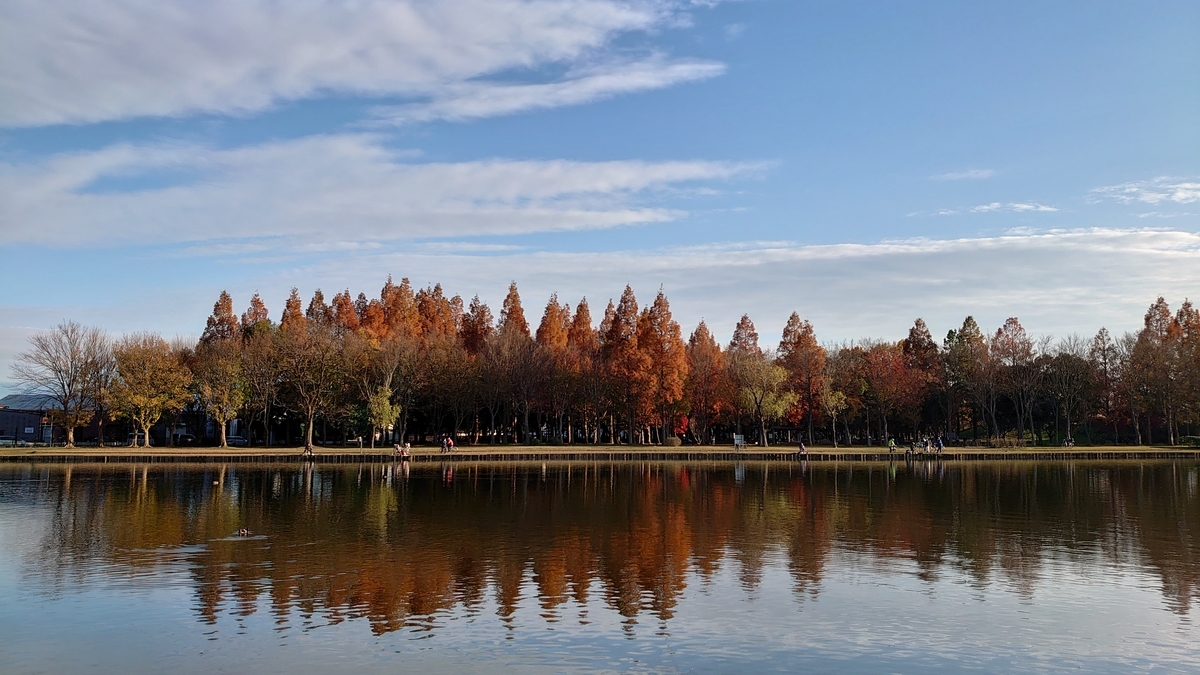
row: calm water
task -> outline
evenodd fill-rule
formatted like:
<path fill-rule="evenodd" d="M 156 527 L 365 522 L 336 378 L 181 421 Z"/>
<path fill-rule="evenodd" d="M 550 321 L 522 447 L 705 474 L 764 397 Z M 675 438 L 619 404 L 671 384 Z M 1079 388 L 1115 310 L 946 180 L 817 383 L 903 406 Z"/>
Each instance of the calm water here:
<path fill-rule="evenodd" d="M 1200 672 L 1200 632 L 1193 618 L 1200 592 L 1200 466 L 1190 463 L 900 465 L 479 465 L 454 468 L 370 466 L 0 466 L 0 673 L 53 673 L 374 672 L 964 672 Z"/>

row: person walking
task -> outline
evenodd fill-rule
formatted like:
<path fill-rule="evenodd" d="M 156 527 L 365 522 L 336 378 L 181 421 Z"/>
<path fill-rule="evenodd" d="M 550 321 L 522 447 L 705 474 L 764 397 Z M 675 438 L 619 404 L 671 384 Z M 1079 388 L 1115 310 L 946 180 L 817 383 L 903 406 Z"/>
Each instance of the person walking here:
<path fill-rule="evenodd" d="M 896 448 L 896 443 L 894 438 L 889 438 L 888 445 L 888 450 L 889 454 L 893 454 Z"/>

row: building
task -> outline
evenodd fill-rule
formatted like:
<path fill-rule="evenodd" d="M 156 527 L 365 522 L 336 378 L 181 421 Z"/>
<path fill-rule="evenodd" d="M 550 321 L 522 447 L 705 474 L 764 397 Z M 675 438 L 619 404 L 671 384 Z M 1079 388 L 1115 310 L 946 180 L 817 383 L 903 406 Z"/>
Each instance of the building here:
<path fill-rule="evenodd" d="M 49 443 L 53 438 L 54 431 L 49 412 L 57 407 L 51 398 L 43 395 L 29 394 L 11 394 L 0 399 L 0 436 L 12 436 L 17 440 L 33 443 Z"/>

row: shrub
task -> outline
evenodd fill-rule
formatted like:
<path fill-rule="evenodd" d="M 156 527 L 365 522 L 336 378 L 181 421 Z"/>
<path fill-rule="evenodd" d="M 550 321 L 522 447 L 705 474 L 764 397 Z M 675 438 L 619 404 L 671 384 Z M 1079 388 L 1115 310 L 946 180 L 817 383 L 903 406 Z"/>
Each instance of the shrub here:
<path fill-rule="evenodd" d="M 665 445 L 669 447 L 680 447 L 682 444 L 682 440 L 677 437 L 674 436 L 666 438 Z"/>

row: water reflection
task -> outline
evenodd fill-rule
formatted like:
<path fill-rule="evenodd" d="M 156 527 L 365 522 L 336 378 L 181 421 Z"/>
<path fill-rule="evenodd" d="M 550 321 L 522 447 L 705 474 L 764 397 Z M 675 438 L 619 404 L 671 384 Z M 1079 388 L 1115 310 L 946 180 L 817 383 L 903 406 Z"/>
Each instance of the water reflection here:
<path fill-rule="evenodd" d="M 59 593 L 89 581 L 137 584 L 139 579 L 184 579 L 198 619 L 209 624 L 268 611 L 281 632 L 365 618 L 376 635 L 404 628 L 435 631 L 449 609 L 472 616 L 494 609 L 498 621 L 510 626 L 523 600 L 534 601 L 545 621 L 589 624 L 593 595 L 632 625 L 642 618 L 668 627 L 689 583 L 704 586 L 722 569 L 732 570 L 747 595 L 758 591 L 766 566 L 785 565 L 797 602 L 818 597 L 831 566 L 859 565 L 876 570 L 908 570 L 931 585 L 952 570 L 981 588 L 998 582 L 1027 597 L 1052 567 L 1064 565 L 1081 576 L 1121 567 L 1149 568 L 1160 579 L 1165 608 L 1185 616 L 1198 595 L 1200 499 L 1196 464 L 900 464 L 856 465 L 750 464 L 486 465 L 412 468 L 402 465 L 321 466 L 32 466 L 0 468 L 0 504 L 38 503 L 48 519 L 42 540 L 22 568 L 27 578 Z"/>

